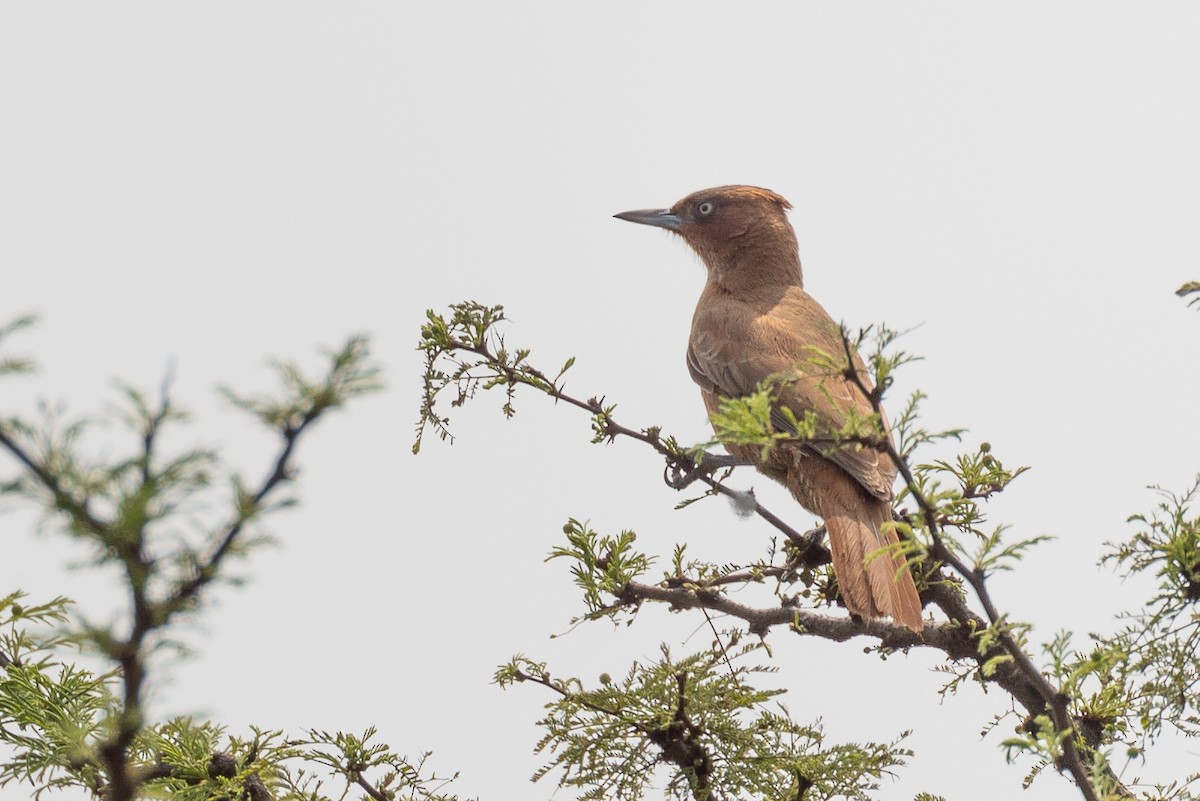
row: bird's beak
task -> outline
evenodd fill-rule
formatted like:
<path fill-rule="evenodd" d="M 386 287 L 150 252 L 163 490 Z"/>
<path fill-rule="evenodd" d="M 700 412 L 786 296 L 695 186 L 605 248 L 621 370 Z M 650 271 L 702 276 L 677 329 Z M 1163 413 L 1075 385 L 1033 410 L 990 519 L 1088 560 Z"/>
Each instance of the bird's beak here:
<path fill-rule="evenodd" d="M 676 232 L 680 231 L 681 221 L 680 216 L 669 209 L 648 209 L 623 212 L 614 215 L 615 218 L 637 223 L 664 228 Z"/>

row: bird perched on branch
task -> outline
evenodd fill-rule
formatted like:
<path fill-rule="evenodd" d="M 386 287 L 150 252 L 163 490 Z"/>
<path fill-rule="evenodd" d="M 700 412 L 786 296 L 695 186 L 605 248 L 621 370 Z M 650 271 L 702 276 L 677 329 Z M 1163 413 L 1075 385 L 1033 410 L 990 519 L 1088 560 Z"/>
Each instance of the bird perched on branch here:
<path fill-rule="evenodd" d="M 921 604 L 904 558 L 894 547 L 898 537 L 890 525 L 896 466 L 884 450 L 835 436 L 849 418 L 866 418 L 875 411 L 869 395 L 871 383 L 856 353 L 851 370 L 841 328 L 804 289 L 796 236 L 785 214 L 791 203 L 772 191 L 752 186 L 725 186 L 693 193 L 669 208 L 631 211 L 614 215 L 620 219 L 663 228 L 679 234 L 703 260 L 708 278 L 694 313 L 687 355 L 687 365 L 711 416 L 724 399 L 750 395 L 765 381 L 775 382 L 778 406 L 789 408 L 797 420 L 809 415 L 830 438 L 799 438 L 773 446 L 764 462 L 761 446 L 726 443 L 729 451 L 787 487 L 800 504 L 825 520 L 836 574 L 847 609 L 866 620 L 886 615 L 915 631 L 922 629 Z M 771 414 L 777 428 L 786 431 L 786 414 Z M 841 369 L 829 369 L 829 361 L 841 358 Z M 891 438 L 885 417 L 880 416 L 884 435 Z M 825 362 L 824 370 L 813 370 L 814 359 Z"/>

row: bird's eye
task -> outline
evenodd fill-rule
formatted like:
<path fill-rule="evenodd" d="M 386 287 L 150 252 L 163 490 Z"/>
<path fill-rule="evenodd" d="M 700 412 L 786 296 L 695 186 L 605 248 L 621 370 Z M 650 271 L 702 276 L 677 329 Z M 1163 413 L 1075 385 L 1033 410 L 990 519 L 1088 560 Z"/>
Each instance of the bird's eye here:
<path fill-rule="evenodd" d="M 714 203 L 707 201 L 702 203 L 698 206 L 698 210 L 701 216 L 707 216 L 711 214 L 714 209 Z"/>

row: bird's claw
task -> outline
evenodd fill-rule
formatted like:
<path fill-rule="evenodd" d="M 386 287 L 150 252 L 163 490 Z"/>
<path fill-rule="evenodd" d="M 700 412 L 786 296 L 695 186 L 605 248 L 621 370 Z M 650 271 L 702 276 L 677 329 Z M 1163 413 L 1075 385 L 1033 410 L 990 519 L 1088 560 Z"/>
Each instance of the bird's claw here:
<path fill-rule="evenodd" d="M 688 457 L 681 457 L 668 464 L 664 470 L 664 482 L 673 489 L 682 490 L 706 475 L 710 475 L 718 470 L 750 464 L 744 460 L 730 454 L 718 455 L 702 452 L 698 462 Z"/>

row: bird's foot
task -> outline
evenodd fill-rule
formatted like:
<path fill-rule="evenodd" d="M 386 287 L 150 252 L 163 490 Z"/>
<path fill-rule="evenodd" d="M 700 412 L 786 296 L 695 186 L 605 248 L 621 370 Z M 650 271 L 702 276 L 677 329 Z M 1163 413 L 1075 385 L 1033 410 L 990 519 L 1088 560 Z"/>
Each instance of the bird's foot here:
<path fill-rule="evenodd" d="M 718 455 L 702 452 L 698 461 L 683 457 L 667 465 L 664 471 L 664 480 L 667 485 L 680 491 L 706 475 L 710 475 L 718 470 L 752 464 L 751 463 L 730 454 Z"/>

